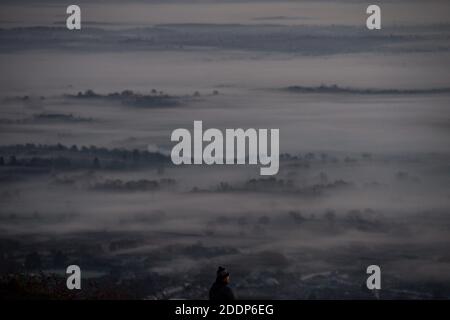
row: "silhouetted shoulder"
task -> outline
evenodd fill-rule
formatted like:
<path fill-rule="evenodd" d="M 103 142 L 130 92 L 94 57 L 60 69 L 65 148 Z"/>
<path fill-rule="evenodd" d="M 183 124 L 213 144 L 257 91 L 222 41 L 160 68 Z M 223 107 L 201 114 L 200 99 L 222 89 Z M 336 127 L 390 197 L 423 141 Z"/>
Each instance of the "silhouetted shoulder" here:
<path fill-rule="evenodd" d="M 215 301 L 231 300 L 235 300 L 235 296 L 231 288 L 224 284 L 215 282 L 212 286 L 209 292 L 209 299 Z"/>

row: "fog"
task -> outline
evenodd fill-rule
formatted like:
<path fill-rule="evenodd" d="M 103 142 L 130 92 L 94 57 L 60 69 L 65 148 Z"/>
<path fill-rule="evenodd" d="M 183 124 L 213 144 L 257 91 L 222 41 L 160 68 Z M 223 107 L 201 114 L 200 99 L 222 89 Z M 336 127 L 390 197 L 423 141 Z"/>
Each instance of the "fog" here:
<path fill-rule="evenodd" d="M 128 6 L 126 15 L 118 2 L 102 10 L 97 2 L 86 6 L 87 32 L 72 37 L 61 26 L 60 7 L 48 1 L 49 10 L 37 17 L 37 6 L 30 0 L 30 6 L 6 5 L 1 17 L 0 68 L 4 76 L 0 80 L 0 220 L 2 259 L 1 275 L 28 273 L 27 259 L 37 251 L 43 272 L 64 275 L 61 265 L 53 262 L 55 252 L 62 252 L 67 260 L 94 274 L 102 289 L 111 281 L 125 297 L 142 299 L 205 298 L 217 264 L 224 264 L 232 272 L 233 284 L 240 297 L 282 299 L 373 298 L 373 294 L 363 288 L 368 264 L 379 264 L 383 271 L 383 291 L 376 298 L 448 298 L 450 223 L 449 136 L 450 132 L 449 25 L 444 12 L 447 2 L 411 2 L 412 11 L 404 11 L 404 1 L 387 1 L 386 27 L 375 37 L 359 26 L 364 6 L 350 0 L 331 12 L 338 2 L 264 2 L 230 3 L 210 1 L 185 4 L 148 1 Z M 280 172 L 272 178 L 259 176 L 259 166 L 194 165 L 174 166 L 170 159 L 170 133 L 177 128 L 193 129 L 193 120 L 202 120 L 204 128 L 280 128 Z M 418 11 L 430 12 L 418 18 Z"/>

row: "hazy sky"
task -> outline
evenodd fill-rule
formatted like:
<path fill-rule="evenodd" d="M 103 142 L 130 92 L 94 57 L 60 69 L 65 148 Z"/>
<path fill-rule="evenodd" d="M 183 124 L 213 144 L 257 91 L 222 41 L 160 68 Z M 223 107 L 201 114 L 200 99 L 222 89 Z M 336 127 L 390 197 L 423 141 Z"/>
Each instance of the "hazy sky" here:
<path fill-rule="evenodd" d="M 240 23 L 247 24 L 264 23 L 330 25 L 334 24 L 347 25 L 365 25 L 367 1 L 361 1 L 130 1 L 125 2 L 117 1 L 79 1 L 82 11 L 82 17 L 84 21 L 109 24 L 113 26 L 128 25 L 149 25 L 165 23 Z M 432 1 L 376 1 L 382 7 L 382 20 L 384 26 L 392 25 L 437 24 L 449 23 L 450 2 L 438 0 Z M 32 25 L 46 25 L 63 22 L 65 18 L 65 5 L 59 1 L 21 1 L 20 3 L 14 2 L 3 2 L 1 6 L 0 21 L 2 27 Z"/>

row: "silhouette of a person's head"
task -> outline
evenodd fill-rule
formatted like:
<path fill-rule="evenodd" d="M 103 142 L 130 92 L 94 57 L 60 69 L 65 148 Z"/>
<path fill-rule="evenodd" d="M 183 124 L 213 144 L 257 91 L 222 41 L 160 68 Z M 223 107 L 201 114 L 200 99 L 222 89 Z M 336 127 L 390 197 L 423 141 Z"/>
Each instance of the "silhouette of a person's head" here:
<path fill-rule="evenodd" d="M 216 274 L 216 281 L 228 284 L 230 280 L 229 272 L 224 268 L 225 267 L 219 266 L 217 271 Z"/>

